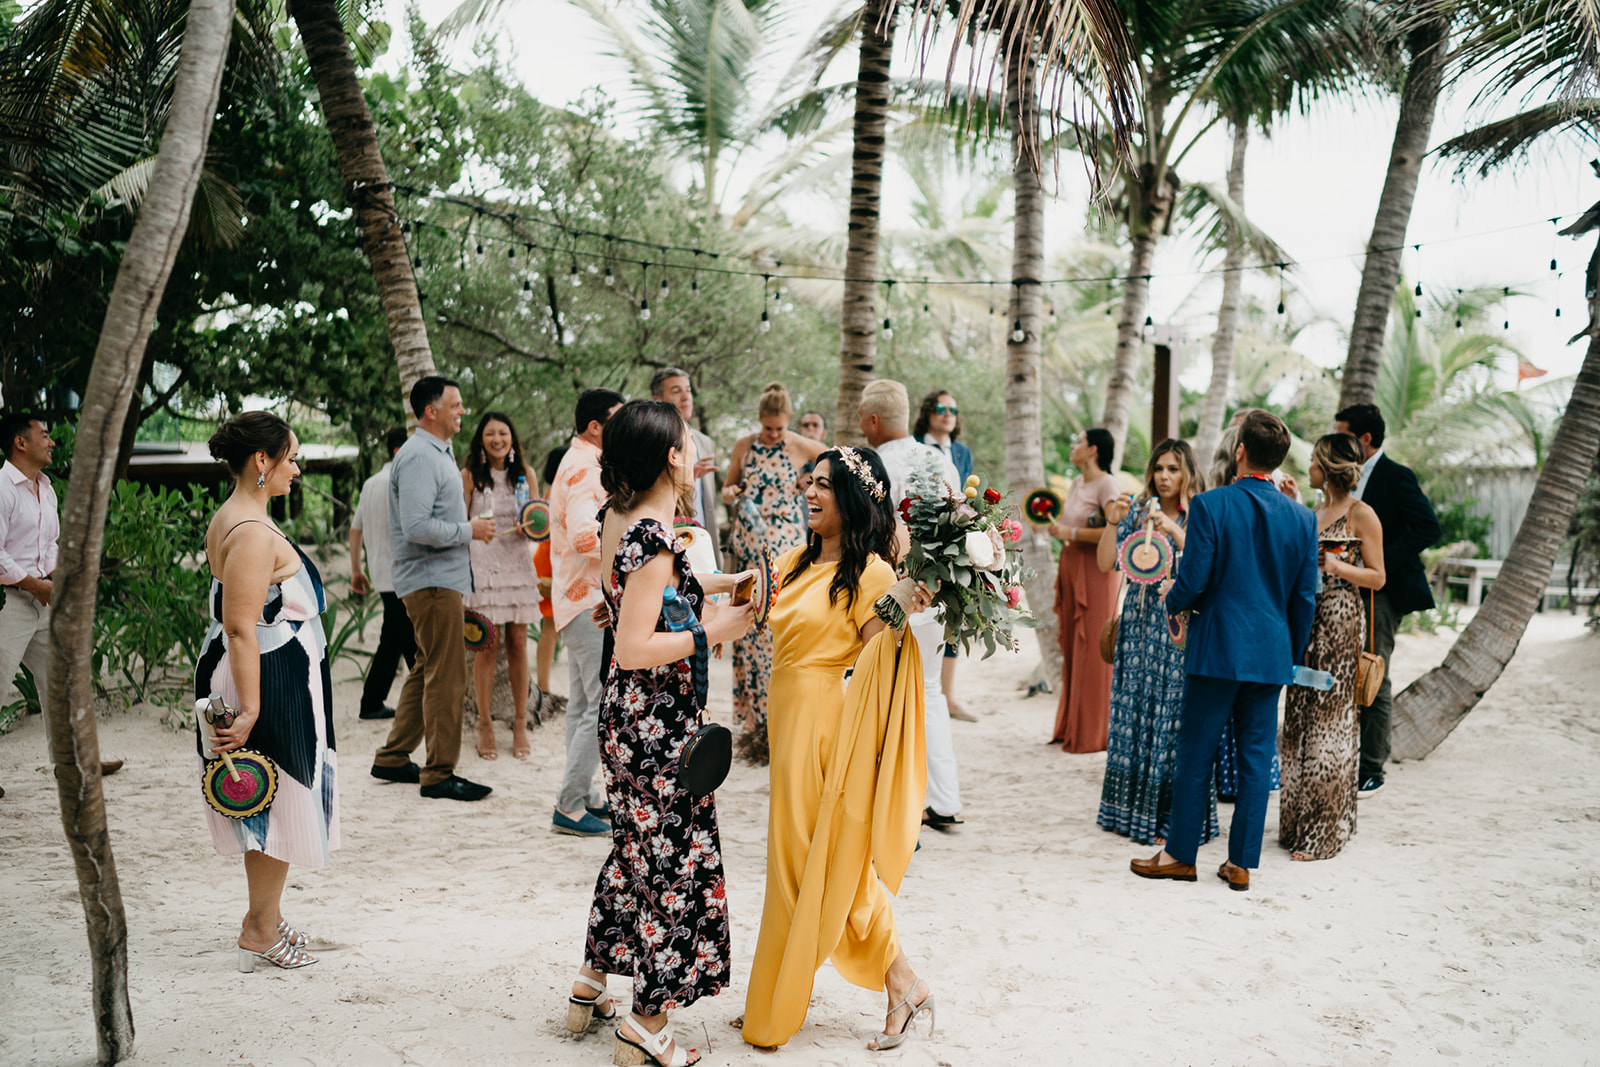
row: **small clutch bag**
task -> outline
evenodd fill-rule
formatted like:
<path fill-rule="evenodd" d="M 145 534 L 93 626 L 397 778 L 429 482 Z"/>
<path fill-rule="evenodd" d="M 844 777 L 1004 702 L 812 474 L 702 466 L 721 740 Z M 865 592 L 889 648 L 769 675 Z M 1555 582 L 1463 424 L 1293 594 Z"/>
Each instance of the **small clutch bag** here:
<path fill-rule="evenodd" d="M 732 752 L 732 733 L 726 726 L 716 723 L 709 723 L 699 727 L 680 750 L 678 780 L 691 794 L 701 797 L 710 795 L 725 781 L 731 768 Z"/>

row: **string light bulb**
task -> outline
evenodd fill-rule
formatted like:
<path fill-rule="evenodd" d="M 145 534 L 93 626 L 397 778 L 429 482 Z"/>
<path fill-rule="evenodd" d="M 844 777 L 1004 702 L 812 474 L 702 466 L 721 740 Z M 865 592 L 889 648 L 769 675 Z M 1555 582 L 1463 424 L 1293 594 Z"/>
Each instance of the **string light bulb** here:
<path fill-rule="evenodd" d="M 475 246 L 475 254 L 481 257 L 485 254 L 485 249 L 480 239 Z"/>
<path fill-rule="evenodd" d="M 571 264 L 569 277 L 571 285 L 576 288 L 581 286 L 581 280 L 579 267 L 574 259 Z"/>
<path fill-rule="evenodd" d="M 1019 316 L 1014 322 L 1011 334 L 1011 340 L 1016 343 L 1020 343 L 1026 340 L 1026 333 L 1023 327 L 1022 321 Z"/>
<path fill-rule="evenodd" d="M 532 300 L 533 291 L 530 278 L 524 278 L 522 289 L 525 299 Z"/>
<path fill-rule="evenodd" d="M 697 277 L 691 277 L 691 296 L 697 298 L 700 296 L 700 290 L 698 284 Z"/>
<path fill-rule="evenodd" d="M 769 316 L 767 311 L 764 306 L 761 315 L 759 328 L 762 333 L 766 333 L 770 331 L 771 325 Z"/>
<path fill-rule="evenodd" d="M 614 286 L 615 282 L 615 276 L 612 268 L 608 262 L 604 270 L 604 283 L 608 286 Z"/>
<path fill-rule="evenodd" d="M 642 298 L 641 300 L 638 314 L 641 321 L 649 321 L 651 314 L 648 298 Z"/>
<path fill-rule="evenodd" d="M 886 339 L 893 339 L 894 334 L 892 324 L 892 319 L 887 315 L 883 321 L 883 332 Z"/>
<path fill-rule="evenodd" d="M 659 287 L 658 296 L 658 301 L 665 301 L 668 297 L 670 293 L 670 286 L 667 278 L 663 276 Z"/>
<path fill-rule="evenodd" d="M 1416 283 L 1414 291 L 1414 295 L 1418 297 L 1422 297 L 1423 293 L 1422 287 L 1420 281 Z"/>

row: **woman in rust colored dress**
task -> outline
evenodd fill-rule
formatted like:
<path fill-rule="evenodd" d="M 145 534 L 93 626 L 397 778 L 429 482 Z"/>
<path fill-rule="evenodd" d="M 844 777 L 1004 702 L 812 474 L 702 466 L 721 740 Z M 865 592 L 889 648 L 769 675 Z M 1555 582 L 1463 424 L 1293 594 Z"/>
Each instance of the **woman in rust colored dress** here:
<path fill-rule="evenodd" d="M 1103 508 L 1120 493 L 1116 478 L 1108 471 L 1115 449 L 1109 430 L 1096 428 L 1081 432 L 1073 441 L 1071 460 L 1083 473 L 1068 492 L 1060 519 L 1049 528 L 1052 535 L 1064 541 L 1059 560 L 1055 603 L 1063 665 L 1058 709 L 1051 741 L 1070 753 L 1104 752 L 1107 745 L 1112 668 L 1099 654 L 1099 633 L 1115 612 L 1120 573 L 1101 573 L 1095 560 L 1099 541 L 1106 531 Z"/>

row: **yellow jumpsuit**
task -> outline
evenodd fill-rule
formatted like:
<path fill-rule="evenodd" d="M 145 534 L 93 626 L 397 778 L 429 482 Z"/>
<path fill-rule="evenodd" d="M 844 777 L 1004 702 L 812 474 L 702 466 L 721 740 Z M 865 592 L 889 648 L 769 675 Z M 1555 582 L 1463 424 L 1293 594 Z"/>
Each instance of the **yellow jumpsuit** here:
<path fill-rule="evenodd" d="M 828 592 L 837 564 L 814 564 L 782 588 L 768 619 L 774 633 L 774 658 L 769 692 L 770 802 L 765 901 L 746 1004 L 743 1037 L 751 1045 L 784 1045 L 804 1024 L 817 968 L 830 956 L 840 974 L 854 984 L 878 991 L 900 947 L 889 895 L 898 889 L 915 848 L 926 785 L 922 666 L 915 641 L 896 649 L 893 632 L 885 630 L 863 646 L 859 630 L 874 618 L 871 605 L 896 580 L 892 567 L 876 558 L 862 574 L 853 606 L 829 603 Z M 774 570 L 786 577 L 803 546 L 780 556 Z M 844 673 L 853 666 L 855 671 L 846 689 Z"/>

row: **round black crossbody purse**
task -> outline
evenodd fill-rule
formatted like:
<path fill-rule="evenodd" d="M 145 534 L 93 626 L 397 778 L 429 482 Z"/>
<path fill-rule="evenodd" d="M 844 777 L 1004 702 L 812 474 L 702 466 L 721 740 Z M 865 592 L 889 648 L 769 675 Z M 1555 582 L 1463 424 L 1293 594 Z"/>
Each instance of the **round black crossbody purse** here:
<path fill-rule="evenodd" d="M 731 768 L 732 752 L 732 733 L 727 727 L 716 723 L 704 723 L 693 733 L 680 750 L 678 765 L 678 780 L 683 787 L 698 798 L 710 795 L 725 781 Z M 695 644 L 695 652 L 691 660 L 691 677 L 702 717 L 708 694 L 708 644 L 703 627 L 687 604 L 671 591 L 664 613 L 670 629 L 691 631 Z"/>

